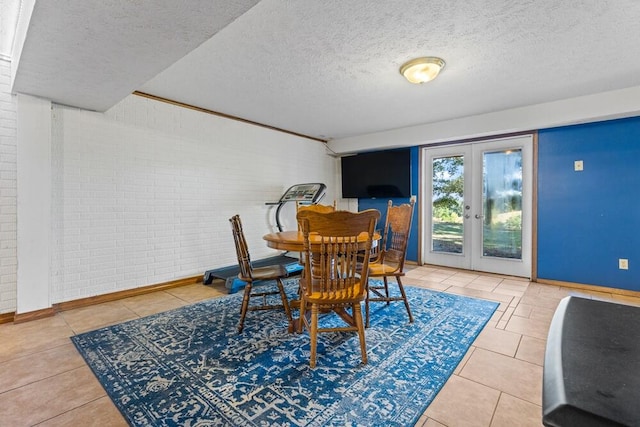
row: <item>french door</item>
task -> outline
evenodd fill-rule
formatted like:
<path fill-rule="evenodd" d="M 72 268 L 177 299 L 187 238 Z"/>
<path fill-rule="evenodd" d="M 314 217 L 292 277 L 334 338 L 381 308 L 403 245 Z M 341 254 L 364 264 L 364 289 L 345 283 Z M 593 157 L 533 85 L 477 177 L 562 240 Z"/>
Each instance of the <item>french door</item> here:
<path fill-rule="evenodd" d="M 423 212 L 423 263 L 525 277 L 531 277 L 532 237 L 532 135 L 526 135 L 473 143 L 424 149 L 422 154 L 425 188 Z"/>

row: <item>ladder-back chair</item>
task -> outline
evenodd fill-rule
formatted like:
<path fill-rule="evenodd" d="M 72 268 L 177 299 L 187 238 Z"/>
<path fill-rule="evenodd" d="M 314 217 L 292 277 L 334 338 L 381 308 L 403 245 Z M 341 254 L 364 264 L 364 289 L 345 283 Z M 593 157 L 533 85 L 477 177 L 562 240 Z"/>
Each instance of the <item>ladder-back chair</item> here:
<path fill-rule="evenodd" d="M 276 265 L 253 268 L 247 244 L 239 215 L 236 215 L 229 219 L 232 229 L 240 271 L 237 277 L 246 283 L 244 291 L 238 327 L 238 334 L 243 331 L 245 319 L 247 311 L 272 310 L 276 310 L 283 309 L 291 327 L 292 323 L 292 318 L 290 309 L 283 285 L 282 279 L 288 276 L 288 272 L 284 266 Z M 254 288 L 257 281 L 268 281 L 275 280 L 278 289 L 259 291 Z M 267 297 L 270 295 L 277 295 L 278 293 L 281 298 L 282 304 L 268 304 Z M 260 298 L 262 303 L 251 305 L 250 303 L 251 298 Z"/>

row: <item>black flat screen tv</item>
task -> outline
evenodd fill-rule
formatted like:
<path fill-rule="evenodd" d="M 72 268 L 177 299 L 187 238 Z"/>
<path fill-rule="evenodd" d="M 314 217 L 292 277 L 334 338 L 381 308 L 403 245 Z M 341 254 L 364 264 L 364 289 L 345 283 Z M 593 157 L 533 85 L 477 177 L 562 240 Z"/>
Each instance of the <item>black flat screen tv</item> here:
<path fill-rule="evenodd" d="M 411 155 L 410 148 L 357 154 L 353 156 L 346 156 L 341 158 L 342 183 L 342 198 L 402 198 L 411 196 Z"/>

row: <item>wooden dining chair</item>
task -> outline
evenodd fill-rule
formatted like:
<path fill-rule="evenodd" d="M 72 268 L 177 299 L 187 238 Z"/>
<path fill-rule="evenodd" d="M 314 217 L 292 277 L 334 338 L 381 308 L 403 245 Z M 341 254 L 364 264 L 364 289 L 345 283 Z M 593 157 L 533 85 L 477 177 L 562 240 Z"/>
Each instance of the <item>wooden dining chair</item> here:
<path fill-rule="evenodd" d="M 275 265 L 253 268 L 246 240 L 239 215 L 236 215 L 229 219 L 232 229 L 240 271 L 237 277 L 246 283 L 244 291 L 238 327 L 238 333 L 242 333 L 244 326 L 245 318 L 248 311 L 271 310 L 278 310 L 283 309 L 285 313 L 290 325 L 292 324 L 292 317 L 288 301 L 286 296 L 282 279 L 289 275 L 285 267 L 281 265 Z M 267 290 L 259 291 L 258 286 L 272 280 L 276 280 L 277 290 Z M 282 304 L 269 304 L 267 300 L 268 295 L 277 295 L 278 293 L 281 298 Z M 260 298 L 260 303 L 254 304 L 250 304 L 251 298 Z"/>
<path fill-rule="evenodd" d="M 336 212 L 336 202 L 334 201 L 333 205 L 313 204 L 306 204 L 296 203 L 296 214 L 302 211 L 312 211 L 322 213 Z M 298 231 L 302 231 L 300 223 L 298 221 Z"/>
<path fill-rule="evenodd" d="M 313 204 L 306 204 L 296 203 L 296 214 L 303 211 L 312 211 L 322 213 L 328 213 L 336 211 L 336 204 L 335 199 L 333 205 Z M 300 252 L 299 256 L 300 264 L 304 264 L 304 254 Z M 298 230 L 302 231 L 300 223 L 298 223 Z"/>
<path fill-rule="evenodd" d="M 363 252 L 367 253 L 371 250 L 372 238 L 380 213 L 373 209 L 356 213 L 341 211 L 322 213 L 307 210 L 299 212 L 297 216 L 304 238 L 305 272 L 300 282 L 300 319 L 298 332 L 302 332 L 302 324 L 308 329 L 310 337 L 310 368 L 316 368 L 317 333 L 341 331 L 356 331 L 359 337 L 362 363 L 366 365 L 367 359 L 364 326 L 361 309 L 361 302 L 366 298 L 367 268 L 368 260 L 364 261 L 363 270 L 359 268 L 358 255 Z M 334 311 L 343 320 L 346 326 L 339 325 L 319 328 L 318 324 L 319 312 Z M 366 238 L 360 237 L 363 232 Z"/>
<path fill-rule="evenodd" d="M 310 210 L 323 213 L 333 212 L 336 211 L 336 202 L 334 201 L 333 205 L 313 204 L 303 204 L 298 202 L 296 205 L 296 213 L 306 210 Z"/>
<path fill-rule="evenodd" d="M 388 201 L 387 212 L 382 240 L 377 256 L 369 264 L 369 278 L 383 278 L 383 285 L 373 285 L 369 282 L 365 306 L 366 327 L 370 327 L 370 302 L 384 302 L 403 301 L 411 324 L 414 320 L 411 311 L 401 279 L 405 275 L 404 267 L 415 202 L 412 198 L 410 203 L 394 206 L 391 200 Z M 388 277 L 395 277 L 401 295 L 390 295 Z"/>

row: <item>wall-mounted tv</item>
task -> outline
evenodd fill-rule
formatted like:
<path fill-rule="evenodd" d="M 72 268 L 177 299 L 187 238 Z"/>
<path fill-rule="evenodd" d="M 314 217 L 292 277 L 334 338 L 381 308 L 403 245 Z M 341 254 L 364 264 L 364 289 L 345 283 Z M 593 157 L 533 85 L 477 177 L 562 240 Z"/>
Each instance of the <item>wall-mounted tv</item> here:
<path fill-rule="evenodd" d="M 363 153 L 351 156 L 341 157 L 342 185 L 342 198 L 402 198 L 411 196 L 411 153 L 410 149 L 391 150 Z"/>

